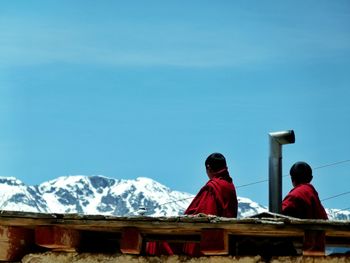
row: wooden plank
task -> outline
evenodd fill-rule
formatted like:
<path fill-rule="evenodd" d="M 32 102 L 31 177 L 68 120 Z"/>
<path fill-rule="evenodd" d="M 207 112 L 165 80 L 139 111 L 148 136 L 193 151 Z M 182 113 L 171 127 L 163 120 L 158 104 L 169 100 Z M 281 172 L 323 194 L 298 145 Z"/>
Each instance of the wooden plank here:
<path fill-rule="evenodd" d="M 182 223 L 215 223 L 220 224 L 249 223 L 247 224 L 254 223 L 265 222 L 269 224 L 273 222 L 283 224 L 298 224 L 321 225 L 319 224 L 328 225 L 339 225 L 350 226 L 350 221 L 310 220 L 304 220 L 283 216 L 275 218 L 268 218 L 264 217 L 260 218 L 243 218 L 239 219 L 233 218 L 224 218 L 213 216 L 207 216 L 203 215 L 199 216 L 188 216 L 166 217 L 148 217 L 144 216 L 140 217 L 135 216 L 131 217 L 110 216 L 96 215 L 70 214 L 52 214 L 34 213 L 22 212 L 4 211 L 0 211 L 0 222 L 7 219 L 11 221 L 14 219 L 32 219 L 55 220 L 59 222 L 75 221 L 79 222 L 84 221 L 88 222 L 101 221 L 110 221 L 114 222 L 117 221 L 140 222 L 149 222 Z"/>
<path fill-rule="evenodd" d="M 173 242 L 196 241 L 201 236 L 203 252 L 209 255 L 228 254 L 228 236 L 237 237 L 287 237 L 298 238 L 307 237 L 308 233 L 317 233 L 325 231 L 327 243 L 348 246 L 350 238 L 350 221 L 305 220 L 274 216 L 270 218 L 269 217 L 236 219 L 215 217 L 215 216 L 155 218 L 147 217 L 118 217 L 60 214 L 44 214 L 13 212 L 2 212 L 0 216 L 0 229 L 26 229 L 32 232 L 32 239 L 34 239 L 34 228 L 36 234 L 37 244 L 48 248 L 72 251 L 78 246 L 81 238 L 79 234 L 83 231 L 91 231 L 111 233 L 109 242 L 111 251 L 119 251 L 118 242 L 119 240 L 122 253 L 139 254 L 141 250 L 142 239 L 151 240 L 161 240 Z M 16 240 L 29 244 L 23 233 L 21 238 L 12 238 L 10 242 L 7 234 L 0 236 L 0 247 L 5 255 L 13 245 L 21 248 Z M 325 254 L 323 249 L 307 249 L 304 241 L 304 255 Z M 103 234 L 100 240 L 105 240 L 107 235 Z M 117 245 L 114 250 L 114 241 Z M 217 238 L 211 238 L 214 234 Z"/>
<path fill-rule="evenodd" d="M 303 236 L 304 229 L 309 229 L 305 226 L 287 225 L 278 226 L 267 224 L 242 224 L 238 223 L 232 224 L 202 224 L 188 223 L 190 224 L 179 223 L 165 224 L 157 222 L 138 222 L 138 223 L 126 221 L 117 221 L 113 222 L 109 221 L 90 221 L 83 220 L 79 221 L 61 223 L 57 224 L 47 223 L 49 225 L 54 225 L 79 230 L 89 230 L 93 229 L 97 231 L 101 231 L 120 232 L 123 227 L 136 227 L 145 234 L 171 234 L 181 232 L 181 233 L 190 235 L 195 234 L 199 234 L 202 228 L 212 228 L 213 226 L 225 229 L 232 235 L 244 235 L 267 236 Z M 350 237 L 350 230 L 341 226 L 339 230 L 332 226 L 330 228 L 326 227 L 320 228 L 326 230 L 326 235 L 329 236 Z M 35 227 L 35 219 L 34 222 L 30 221 L 26 223 L 21 224 L 22 226 L 31 227 Z"/>
<path fill-rule="evenodd" d="M 30 251 L 34 243 L 34 232 L 30 229 L 23 228 L 19 227 L 14 227 L 0 226 L 0 261 L 17 261 L 21 259 L 26 253 Z"/>
<path fill-rule="evenodd" d="M 39 226 L 35 228 L 35 241 L 37 245 L 44 247 L 61 251 L 75 251 L 80 241 L 80 235 L 77 230 L 56 226 Z"/>
<path fill-rule="evenodd" d="M 201 229 L 206 228 L 219 228 L 227 230 L 228 234 L 235 235 L 270 236 L 304 236 L 304 230 L 322 230 L 326 231 L 326 236 L 333 237 L 350 237 L 350 221 L 303 220 L 285 217 L 279 217 L 275 216 L 271 218 L 245 218 L 241 219 L 223 218 L 212 216 L 189 216 L 164 218 L 144 217 L 117 217 L 62 214 L 52 214 L 20 213 L 22 212 L 11 213 L 7 211 L 3 211 L 0 215 L 0 225 L 5 226 L 22 226 L 35 228 L 37 226 L 58 226 L 78 230 L 89 230 L 119 232 L 126 227 L 133 227 L 137 228 L 144 234 L 166 234 L 181 233 L 189 235 L 193 235 L 200 234 Z"/>
<path fill-rule="evenodd" d="M 200 251 L 205 255 L 228 255 L 229 253 L 228 234 L 226 230 L 222 229 L 203 229 L 201 234 L 200 247 Z"/>
<path fill-rule="evenodd" d="M 120 249 L 122 253 L 127 254 L 135 254 L 137 255 L 141 253 L 142 242 L 142 238 L 140 232 L 137 228 L 129 227 L 122 229 L 122 235 L 120 245 Z"/>

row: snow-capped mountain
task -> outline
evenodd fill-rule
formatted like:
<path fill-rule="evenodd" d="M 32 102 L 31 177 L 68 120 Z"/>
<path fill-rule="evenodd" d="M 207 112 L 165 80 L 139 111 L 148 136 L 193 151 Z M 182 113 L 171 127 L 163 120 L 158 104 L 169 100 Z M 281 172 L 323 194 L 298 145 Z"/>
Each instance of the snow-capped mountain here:
<path fill-rule="evenodd" d="M 247 217 L 265 212 L 269 209 L 268 208 L 257 203 L 247 198 L 239 197 L 237 197 L 238 201 L 238 216 L 239 218 L 243 217 Z"/>
<path fill-rule="evenodd" d="M 149 178 L 141 177 L 134 180 L 122 180 L 114 179 L 102 176 L 63 176 L 51 181 L 45 182 L 37 186 L 27 186 L 18 179 L 11 177 L 0 177 L 0 210 L 22 211 L 48 213 L 69 213 L 111 215 L 118 216 L 126 216 L 142 214 L 149 216 L 174 216 L 181 215 L 193 199 L 194 195 L 184 192 L 174 191 L 163 185 Z M 239 206 L 238 211 L 238 217 L 246 217 L 258 214 L 268 210 L 267 208 L 247 198 L 238 197 Z M 334 209 L 328 209 L 327 211 L 332 219 L 350 220 L 350 211 L 342 211 Z"/>
<path fill-rule="evenodd" d="M 27 186 L 17 179 L 13 177 L 0 177 L 0 210 L 22 211 L 35 212 L 47 212 L 47 204 L 35 187 Z"/>
<path fill-rule="evenodd" d="M 120 216 L 135 215 L 141 206 L 146 208 L 147 214 L 153 216 L 177 215 L 182 212 L 188 206 L 190 194 L 171 190 L 163 185 L 149 178 L 140 177 L 135 180 L 118 180 L 100 176 L 68 176 L 66 177 L 60 177 L 54 180 L 42 184 L 37 187 L 39 193 L 48 205 L 49 212 L 62 213 L 73 213 L 92 214 L 115 215 Z"/>
<path fill-rule="evenodd" d="M 326 209 L 327 214 L 329 218 L 329 219 L 342 220 L 350 220 L 350 212 L 349 210 L 335 209 Z"/>

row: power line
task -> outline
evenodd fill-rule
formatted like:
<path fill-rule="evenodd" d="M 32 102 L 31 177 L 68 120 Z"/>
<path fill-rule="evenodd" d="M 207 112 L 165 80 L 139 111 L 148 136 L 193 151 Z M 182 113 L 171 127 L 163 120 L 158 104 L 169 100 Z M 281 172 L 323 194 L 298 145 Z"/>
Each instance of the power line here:
<path fill-rule="evenodd" d="M 250 186 L 252 185 L 261 183 L 269 181 L 267 180 L 269 179 L 265 179 L 263 180 L 257 181 L 250 183 L 249 183 L 242 185 L 236 186 L 236 189 L 239 188 Z"/>
<path fill-rule="evenodd" d="M 350 162 L 350 160 L 342 160 L 344 161 L 339 161 L 334 163 L 323 165 L 324 166 L 315 167 L 314 170 L 317 169 L 321 169 L 327 167 L 336 165 L 348 162 Z"/>
<path fill-rule="evenodd" d="M 350 162 L 350 159 L 346 160 L 345 160 L 327 164 L 313 168 L 315 170 L 337 165 L 348 162 Z M 262 183 L 270 181 L 267 179 L 263 179 L 265 180 L 261 180 L 245 184 L 241 185 L 235 187 L 236 189 L 245 187 L 261 183 Z M 177 202 L 186 200 L 194 198 L 196 196 L 192 196 L 192 197 L 171 201 L 161 204 L 160 204 L 161 206 L 164 205 Z M 350 191 L 345 193 L 344 193 L 334 196 L 329 197 L 325 199 L 321 200 L 322 201 L 334 198 L 340 196 L 350 193 Z M 283 175 L 283 177 L 285 177 L 289 176 L 288 173 L 287 175 Z"/>
<path fill-rule="evenodd" d="M 191 199 L 192 199 L 196 196 L 193 196 L 185 198 L 172 201 L 167 202 L 162 204 L 160 204 L 160 206 L 172 203 L 186 200 Z"/>
<path fill-rule="evenodd" d="M 345 160 L 332 163 L 328 164 L 327 164 L 313 168 L 314 170 L 319 169 L 320 169 L 332 166 L 338 165 L 343 163 L 350 162 L 350 158 L 349 160 Z M 238 188 L 250 186 L 255 184 L 264 183 L 262 182 L 266 182 L 270 181 L 267 179 L 263 179 L 265 180 L 261 180 L 249 183 L 242 185 L 236 186 L 236 188 Z M 285 175 L 282 176 L 285 177 L 290 176 L 287 174 Z"/>
<path fill-rule="evenodd" d="M 346 192 L 332 196 L 322 199 L 321 201 L 325 201 L 331 199 L 341 196 L 345 195 L 350 193 L 350 191 L 349 191 L 347 192 Z"/>

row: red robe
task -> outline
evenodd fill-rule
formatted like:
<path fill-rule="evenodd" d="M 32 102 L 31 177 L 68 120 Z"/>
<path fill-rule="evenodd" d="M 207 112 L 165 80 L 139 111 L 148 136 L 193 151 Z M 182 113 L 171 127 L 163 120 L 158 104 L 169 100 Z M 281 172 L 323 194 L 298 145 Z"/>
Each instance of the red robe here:
<path fill-rule="evenodd" d="M 314 187 L 311 184 L 307 183 L 298 185 L 292 189 L 284 199 L 282 203 L 282 214 L 298 218 L 305 219 L 322 219 L 327 220 L 328 218 L 327 214 L 319 199 L 318 194 Z M 310 251 L 324 253 L 325 247 L 325 232 L 312 232 L 306 231 L 305 233 L 303 251 Z"/>
<path fill-rule="evenodd" d="M 282 203 L 282 214 L 298 218 L 305 219 L 328 219 L 327 214 L 319 199 L 318 194 L 314 187 L 310 184 L 306 183 L 307 184 L 301 184 L 293 188 L 284 199 Z"/>
<path fill-rule="evenodd" d="M 217 216 L 234 218 L 237 217 L 238 203 L 235 188 L 231 178 L 226 170 L 222 171 L 224 172 L 218 174 L 213 178 L 206 183 L 199 192 L 189 206 L 185 212 L 185 214 L 189 215 L 193 215 L 201 213 L 209 215 L 215 215 Z M 204 255 L 200 252 L 200 248 L 198 243 L 185 243 L 184 245 L 183 252 L 188 255 L 193 256 L 200 256 Z"/>
<path fill-rule="evenodd" d="M 186 215 L 193 215 L 201 213 L 209 215 L 215 215 L 223 217 L 229 217 L 233 218 L 237 217 L 238 203 L 235 188 L 230 177 L 227 173 L 225 176 L 221 177 L 217 176 L 208 181 L 202 188 L 193 200 L 185 212 Z"/>
<path fill-rule="evenodd" d="M 193 200 L 185 212 L 186 215 L 193 215 L 201 213 L 209 215 L 215 215 L 223 217 L 237 217 L 238 203 L 235 188 L 231 178 L 227 170 L 225 170 L 215 175 L 216 176 L 207 182 L 202 188 Z M 149 255 L 161 255 L 159 254 L 173 255 L 175 250 L 178 252 L 193 256 L 201 256 L 199 245 L 198 243 L 185 243 L 182 251 L 182 249 L 177 246 L 171 246 L 166 242 L 148 242 L 146 245 L 146 253 Z"/>

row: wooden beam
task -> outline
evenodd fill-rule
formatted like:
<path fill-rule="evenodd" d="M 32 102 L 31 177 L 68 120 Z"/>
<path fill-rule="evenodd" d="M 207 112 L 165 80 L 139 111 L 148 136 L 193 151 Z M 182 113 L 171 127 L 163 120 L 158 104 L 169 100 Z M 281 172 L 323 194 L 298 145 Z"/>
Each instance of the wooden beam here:
<path fill-rule="evenodd" d="M 303 251 L 303 255 L 306 256 L 325 256 L 325 233 L 324 231 L 310 230 L 306 230 L 305 233 L 304 238 Z"/>
<path fill-rule="evenodd" d="M 61 251 L 75 251 L 80 241 L 80 236 L 79 231 L 62 227 L 56 226 L 39 226 L 35 228 L 35 241 L 37 245 L 48 248 Z"/>
<path fill-rule="evenodd" d="M 200 247 L 200 251 L 205 255 L 228 255 L 229 253 L 228 234 L 226 230 L 222 229 L 203 229 L 201 233 Z"/>
<path fill-rule="evenodd" d="M 141 253 L 142 241 L 142 237 L 139 230 L 137 228 L 131 227 L 127 227 L 122 229 L 122 235 L 121 239 L 120 248 L 121 252 L 125 254 L 135 254 L 137 255 Z"/>
<path fill-rule="evenodd" d="M 96 215 L 52 214 L 29 213 L 23 212 L 1 211 L 0 216 L 0 226 L 7 227 L 19 227 L 35 229 L 40 232 L 40 229 L 48 227 L 49 229 L 53 227 L 68 229 L 73 233 L 88 231 L 120 233 L 127 228 L 136 228 L 139 232 L 134 239 L 142 242 L 140 235 L 146 239 L 159 236 L 161 240 L 180 241 L 189 238 L 195 240 L 196 236 L 200 236 L 203 229 L 212 229 L 214 228 L 226 230 L 229 235 L 240 237 L 244 236 L 257 237 L 304 237 L 304 231 L 325 231 L 328 242 L 347 245 L 350 238 L 350 221 L 312 220 L 306 220 L 291 218 L 245 218 L 239 219 L 227 218 L 223 218 L 212 216 L 187 216 L 156 218 L 152 217 L 120 217 Z M 42 236 L 38 235 L 38 243 L 50 248 L 73 249 L 75 246 L 72 240 L 69 246 L 60 244 L 53 241 L 49 242 Z M 137 253 L 138 249 L 132 249 L 131 253 Z M 51 229 L 52 233 L 56 232 Z"/>
<path fill-rule="evenodd" d="M 25 254 L 29 252 L 32 247 L 34 243 L 34 234 L 33 230 L 19 227 L 0 226 L 0 261 L 17 261 L 21 259 Z"/>
<path fill-rule="evenodd" d="M 19 226 L 35 228 L 37 226 L 50 226 L 55 225 L 80 230 L 96 230 L 101 231 L 120 232 L 123 227 L 136 227 L 144 234 L 167 234 L 178 233 L 190 235 L 199 234 L 202 228 L 213 228 L 213 225 L 218 228 L 226 229 L 231 235 L 256 236 L 304 236 L 304 230 L 324 230 L 329 237 L 350 237 L 350 221 L 312 220 L 304 220 L 286 217 L 278 218 L 244 218 L 240 219 L 228 218 L 223 218 L 212 216 L 203 217 L 189 216 L 160 218 L 148 217 L 120 217 L 96 215 L 60 214 L 46 214 L 22 212 L 1 211 L 0 216 L 0 225 L 7 226 Z"/>

